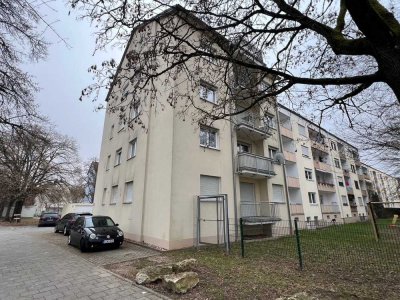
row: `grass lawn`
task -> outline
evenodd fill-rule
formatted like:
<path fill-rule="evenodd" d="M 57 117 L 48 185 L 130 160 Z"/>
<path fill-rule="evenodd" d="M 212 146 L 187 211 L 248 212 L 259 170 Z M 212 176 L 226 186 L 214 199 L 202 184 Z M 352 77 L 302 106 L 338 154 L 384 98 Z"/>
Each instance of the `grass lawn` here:
<path fill-rule="evenodd" d="M 375 241 L 370 223 L 358 223 L 354 224 L 338 225 L 316 230 L 304 230 L 300 232 L 304 264 L 304 270 L 300 272 L 295 237 L 285 237 L 273 240 L 246 242 L 246 258 L 240 256 L 240 243 L 233 243 L 231 255 L 227 256 L 220 247 L 203 247 L 198 250 L 192 248 L 182 250 L 165 252 L 159 256 L 107 266 L 108 269 L 127 277 L 133 279 L 137 271 L 144 266 L 182 260 L 186 258 L 197 258 L 198 264 L 195 271 L 199 273 L 200 279 L 199 285 L 189 293 L 181 296 L 170 294 L 159 284 L 151 284 L 150 287 L 173 298 L 190 299 L 275 299 L 279 297 L 292 295 L 299 292 L 305 292 L 320 299 L 400 299 L 400 229 L 393 233 L 386 225 L 381 228 L 382 233 L 387 230 L 390 234 L 388 239 L 384 233 L 381 241 Z"/>

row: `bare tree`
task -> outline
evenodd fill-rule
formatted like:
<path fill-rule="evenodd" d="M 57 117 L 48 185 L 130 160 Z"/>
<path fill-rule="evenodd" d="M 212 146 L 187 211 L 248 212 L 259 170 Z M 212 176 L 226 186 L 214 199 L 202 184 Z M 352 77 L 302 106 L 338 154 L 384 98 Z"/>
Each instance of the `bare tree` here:
<path fill-rule="evenodd" d="M 84 201 L 88 201 L 90 203 L 94 203 L 94 197 L 96 182 L 98 167 L 98 159 L 96 158 L 92 158 L 91 160 L 85 163 L 83 170 L 82 179 L 83 177 L 84 197 Z"/>
<path fill-rule="evenodd" d="M 154 83 L 157 78 L 165 81 L 166 85 L 173 86 L 182 75 L 186 75 L 187 94 L 176 93 L 176 89 L 170 88 L 167 105 L 179 106 L 183 116 L 191 105 L 200 111 L 200 118 L 207 116 L 212 119 L 220 119 L 238 113 L 236 109 L 232 112 L 230 100 L 244 95 L 243 90 L 251 91 L 246 95 L 251 101 L 246 110 L 269 97 L 284 96 L 299 106 L 311 103 L 322 114 L 333 108 L 340 108 L 351 121 L 354 113 L 369 111 L 369 103 L 374 96 L 385 93 L 388 103 L 400 102 L 400 88 L 398 81 L 400 74 L 400 26 L 397 16 L 399 9 L 388 1 L 368 0 L 350 1 L 310 0 L 306 1 L 288 0 L 258 0 L 146 1 L 97 1 L 70 0 L 71 7 L 78 10 L 82 18 L 87 18 L 98 27 L 97 50 L 112 44 L 134 44 L 125 53 L 125 60 L 118 67 L 113 59 L 98 66 L 92 66 L 90 70 L 97 78 L 97 82 L 82 91 L 82 97 L 98 98 L 100 89 L 110 89 L 108 100 L 116 99 L 121 91 L 125 98 L 130 100 L 129 108 L 145 94 L 149 105 L 163 107 L 158 101 Z M 215 80 L 226 85 L 226 95 L 212 111 L 205 111 L 196 106 L 190 95 L 197 89 L 199 82 L 198 71 L 206 69 L 215 74 Z M 233 72 L 251 80 L 244 84 L 238 84 L 238 78 L 230 78 Z M 110 111 L 121 113 L 125 108 L 112 102 L 109 106 Z M 146 25 L 150 21 L 157 22 L 157 31 L 151 31 Z M 274 80 L 270 86 L 260 85 L 268 77 Z M 132 29 L 140 39 L 130 40 Z M 134 88 L 127 91 L 125 82 L 130 82 Z M 201 34 L 200 39 L 194 40 L 196 32 Z M 257 81 L 251 73 L 258 74 Z M 207 67 L 203 59 L 210 62 Z"/>
<path fill-rule="evenodd" d="M 10 211 L 13 205 L 17 202 L 24 204 L 27 200 L 31 200 L 40 195 L 45 195 L 56 187 L 63 188 L 68 188 L 77 171 L 77 149 L 74 141 L 51 130 L 42 125 L 33 125 L 29 131 L 14 127 L 8 130 L 0 133 L 0 168 L 2 172 L 1 178 L 2 180 L 1 184 L 6 193 L 3 197 L 3 202 L 5 201 L 7 208 L 6 218 L 10 218 Z"/>

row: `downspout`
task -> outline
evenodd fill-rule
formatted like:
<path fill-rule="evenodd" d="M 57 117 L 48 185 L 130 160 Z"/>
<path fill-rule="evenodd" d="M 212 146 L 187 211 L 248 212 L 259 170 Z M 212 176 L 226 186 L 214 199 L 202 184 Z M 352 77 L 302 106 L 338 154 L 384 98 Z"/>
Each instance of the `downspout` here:
<path fill-rule="evenodd" d="M 233 192 L 234 212 L 234 216 L 235 222 L 234 220 L 235 228 L 235 241 L 239 240 L 238 239 L 238 221 L 237 200 L 237 193 L 236 188 L 237 186 L 236 181 L 237 177 L 236 173 L 236 169 L 235 150 L 234 152 L 235 147 L 234 140 L 233 141 L 234 133 L 234 125 L 232 124 L 232 120 L 230 120 L 231 138 L 231 148 L 232 156 L 231 154 L 232 162 L 232 166 L 233 170 L 232 174 L 233 182 Z"/>
<path fill-rule="evenodd" d="M 287 181 L 286 168 L 286 164 L 284 160 L 283 165 L 283 172 L 285 189 L 286 201 L 288 215 L 289 221 L 289 227 L 290 233 L 292 236 L 293 232 L 293 227 L 291 217 L 290 207 L 289 200 L 289 193 Z M 283 148 L 283 144 L 281 135 L 280 130 L 280 121 L 279 117 L 278 104 L 277 104 L 275 109 L 277 118 L 277 127 L 279 142 L 280 152 L 281 150 L 282 155 L 284 155 Z"/>

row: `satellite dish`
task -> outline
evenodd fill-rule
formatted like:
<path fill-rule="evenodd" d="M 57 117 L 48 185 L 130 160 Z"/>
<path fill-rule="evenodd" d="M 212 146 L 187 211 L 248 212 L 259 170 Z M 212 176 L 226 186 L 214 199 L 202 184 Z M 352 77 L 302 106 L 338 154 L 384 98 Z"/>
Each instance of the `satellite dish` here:
<path fill-rule="evenodd" d="M 284 156 L 282 152 L 277 152 L 274 156 L 274 160 L 275 160 L 277 164 L 282 165 L 282 164 L 284 165 L 285 164 L 285 160 Z"/>

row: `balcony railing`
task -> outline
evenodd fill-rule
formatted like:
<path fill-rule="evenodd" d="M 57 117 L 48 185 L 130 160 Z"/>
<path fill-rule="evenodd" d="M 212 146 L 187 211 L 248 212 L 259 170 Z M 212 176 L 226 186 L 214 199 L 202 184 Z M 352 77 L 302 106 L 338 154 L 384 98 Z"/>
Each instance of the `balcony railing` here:
<path fill-rule="evenodd" d="M 241 217 L 263 217 L 282 218 L 286 215 L 285 212 L 286 206 L 284 202 L 275 202 L 261 201 L 259 202 L 240 202 L 240 207 Z"/>
<path fill-rule="evenodd" d="M 362 174 L 358 173 L 358 176 L 359 180 L 365 180 L 365 178 L 364 174 Z"/>
<path fill-rule="evenodd" d="M 300 203 L 296 204 L 290 204 L 290 207 L 291 215 L 303 215 L 304 213 L 304 209 L 302 204 Z"/>
<path fill-rule="evenodd" d="M 292 152 L 290 152 L 286 150 L 284 150 L 284 154 L 285 160 L 293 162 L 296 162 L 297 161 L 296 156 L 296 154 Z"/>
<path fill-rule="evenodd" d="M 345 160 L 347 159 L 345 152 L 346 151 L 340 150 L 339 151 L 339 155 L 340 159 Z"/>
<path fill-rule="evenodd" d="M 281 128 L 280 126 L 280 131 L 281 135 L 287 137 L 291 139 L 293 139 L 293 134 L 291 130 L 287 128 L 282 126 Z"/>
<path fill-rule="evenodd" d="M 324 143 L 325 144 L 320 143 L 317 141 L 312 141 L 311 147 L 315 149 L 317 149 L 326 153 L 329 153 L 329 147 L 328 145 Z"/>
<path fill-rule="evenodd" d="M 369 174 L 367 173 L 363 173 L 364 177 L 364 179 L 370 181 L 371 179 Z"/>
<path fill-rule="evenodd" d="M 300 188 L 300 183 L 299 178 L 289 176 L 288 175 L 287 180 L 288 187 L 296 188 Z"/>
<path fill-rule="evenodd" d="M 240 114 L 235 117 L 235 121 L 238 132 L 242 132 L 247 136 L 255 140 L 265 139 L 272 135 L 271 126 L 265 123 L 261 116 L 254 114 L 248 113 L 246 114 Z"/>
<path fill-rule="evenodd" d="M 357 212 L 357 204 L 353 202 L 350 202 L 351 212 Z"/>
<path fill-rule="evenodd" d="M 254 177 L 271 177 L 276 175 L 274 171 L 272 160 L 271 158 L 256 155 L 248 153 L 238 153 L 238 163 L 237 165 L 238 169 L 238 173 L 245 176 Z"/>
<path fill-rule="evenodd" d="M 323 162 L 322 162 L 315 160 L 314 161 L 314 167 L 318 170 L 329 172 L 332 172 L 332 169 L 330 165 Z"/>
<path fill-rule="evenodd" d="M 335 188 L 334 184 L 330 183 L 322 182 L 317 182 L 317 186 L 319 191 L 330 192 L 335 192 Z"/>
<path fill-rule="evenodd" d="M 322 213 L 340 213 L 340 209 L 339 205 L 334 205 L 330 204 L 332 205 L 321 204 L 321 209 Z"/>

